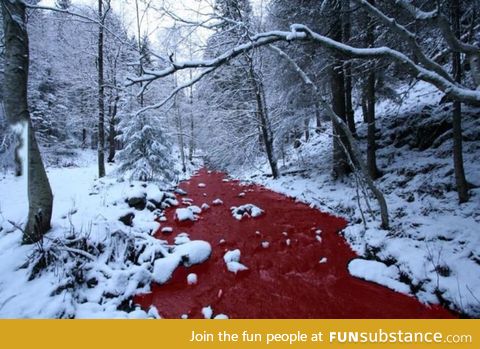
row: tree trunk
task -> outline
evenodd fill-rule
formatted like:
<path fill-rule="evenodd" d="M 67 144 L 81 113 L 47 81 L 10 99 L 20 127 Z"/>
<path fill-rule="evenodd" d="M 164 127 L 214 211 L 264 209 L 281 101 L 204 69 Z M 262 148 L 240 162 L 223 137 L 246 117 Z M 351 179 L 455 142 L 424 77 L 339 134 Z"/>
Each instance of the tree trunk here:
<path fill-rule="evenodd" d="M 108 162 L 113 164 L 116 151 L 116 118 L 118 107 L 118 102 L 120 98 L 120 97 L 117 93 L 111 106 L 110 107 L 111 111 L 109 113 L 109 134 L 108 138 L 109 144 L 109 151 Z"/>
<path fill-rule="evenodd" d="M 189 90 L 189 95 L 190 115 L 190 128 L 189 149 L 188 158 L 191 163 L 193 159 L 195 145 L 194 136 L 194 122 L 193 101 L 193 86 L 191 86 Z M 190 69 L 190 80 L 192 80 L 192 72 Z"/>
<path fill-rule="evenodd" d="M 25 4 L 20 0 L 1 1 L 2 6 L 4 25 L 5 49 L 4 90 L 4 104 L 7 120 L 22 138 L 23 145 L 27 150 L 27 159 L 18 158 L 23 162 L 22 167 L 26 169 L 28 189 L 29 212 L 26 226 L 24 230 L 23 243 L 33 243 L 41 240 L 43 236 L 51 227 L 51 221 L 53 197 L 50 185 L 39 150 L 31 123 L 28 107 L 27 94 L 29 63 L 29 48 L 28 35 L 26 28 Z"/>
<path fill-rule="evenodd" d="M 354 117 L 354 113 L 352 103 L 352 81 L 351 62 L 347 60 L 344 64 L 345 90 L 345 112 L 347 124 L 352 134 L 356 137 L 356 129 Z M 350 39 L 351 35 L 351 27 L 350 4 L 350 0 L 343 0 L 343 42 L 347 44 Z"/>
<path fill-rule="evenodd" d="M 105 161 L 104 157 L 105 151 L 105 142 L 104 119 L 104 59 L 103 55 L 104 37 L 104 27 L 103 27 L 105 20 L 103 13 L 103 0 L 98 0 L 98 14 L 100 25 L 99 23 L 98 42 L 98 142 L 97 146 L 98 154 L 98 176 L 100 178 L 105 176 Z"/>
<path fill-rule="evenodd" d="M 346 121 L 345 100 L 345 82 L 343 70 L 343 59 L 338 53 L 334 53 L 334 60 L 331 71 L 331 82 L 332 104 L 334 113 L 340 117 L 344 121 Z M 332 124 L 334 138 L 333 139 L 333 174 L 334 178 L 340 178 L 351 172 L 346 153 L 342 144 L 346 145 L 348 144 L 348 140 L 343 130 L 335 123 Z M 342 20 L 341 16 L 337 16 L 332 27 L 332 39 L 341 42 L 342 38 Z"/>
<path fill-rule="evenodd" d="M 321 114 L 321 110 L 320 105 L 317 100 L 315 103 L 315 112 L 316 128 L 315 132 L 318 133 L 320 133 L 322 125 Z"/>
<path fill-rule="evenodd" d="M 376 144 L 375 137 L 376 131 L 375 102 L 375 68 L 374 61 L 372 61 L 369 67 L 365 89 L 365 106 L 364 111 L 367 114 L 363 116 L 367 123 L 367 165 L 368 171 L 373 181 L 379 177 L 379 173 L 376 161 Z M 374 47 L 375 42 L 374 23 L 374 19 L 367 15 L 366 47 Z M 370 4 L 374 5 L 374 0 L 369 0 Z"/>
<path fill-rule="evenodd" d="M 459 203 L 467 202 L 469 200 L 468 185 L 465 175 L 464 168 L 462 145 L 462 130 L 461 121 L 462 117 L 461 106 L 461 102 L 457 101 L 453 101 L 453 158 L 456 184 L 459 201 Z M 460 37 L 460 4 L 459 0 L 451 0 L 451 16 L 454 34 L 458 37 Z M 452 61 L 453 73 L 455 81 L 459 83 L 461 82 L 461 59 L 460 52 L 452 52 Z"/>
<path fill-rule="evenodd" d="M 309 119 L 305 119 L 304 122 L 305 132 L 304 130 L 305 136 L 305 140 L 307 143 L 310 137 L 310 132 L 309 127 L 310 121 Z"/>
<path fill-rule="evenodd" d="M 186 170 L 185 147 L 184 140 L 182 116 L 180 112 L 179 107 L 177 101 L 177 96 L 175 96 L 174 99 L 174 108 L 176 116 L 176 120 L 178 135 L 179 147 L 181 159 L 182 167 L 182 171 L 184 174 Z"/>
<path fill-rule="evenodd" d="M 266 103 L 263 84 L 262 84 L 254 70 L 252 58 L 249 58 L 249 77 L 252 84 L 255 96 L 257 117 L 260 123 L 261 134 L 265 148 L 267 157 L 272 173 L 272 177 L 276 179 L 280 176 L 274 152 L 273 137 L 270 123 L 266 107 Z"/>

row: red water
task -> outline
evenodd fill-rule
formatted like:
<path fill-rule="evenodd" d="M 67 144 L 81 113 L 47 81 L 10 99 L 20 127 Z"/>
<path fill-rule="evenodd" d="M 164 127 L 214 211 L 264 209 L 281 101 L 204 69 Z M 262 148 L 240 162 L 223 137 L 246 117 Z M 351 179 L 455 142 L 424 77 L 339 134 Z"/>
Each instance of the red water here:
<path fill-rule="evenodd" d="M 418 302 L 415 298 L 392 291 L 382 286 L 355 278 L 348 274 L 347 263 L 356 255 L 337 232 L 346 227 L 346 221 L 317 210 L 259 186 L 245 186 L 236 181 L 222 181 L 224 175 L 201 170 L 198 174 L 180 185 L 197 207 L 206 202 L 211 208 L 201 213 L 199 221 L 185 223 L 176 222 L 173 217 L 175 209 L 166 210 L 168 221 L 161 225 L 174 227 L 174 232 L 167 236 L 158 231 L 157 237 L 173 242 L 173 237 L 182 232 L 187 232 L 192 240 L 207 240 L 212 246 L 212 255 L 205 263 L 188 268 L 178 267 L 171 280 L 163 285 L 153 284 L 151 293 L 135 297 L 135 302 L 145 308 L 155 305 L 163 318 L 178 318 L 185 313 L 190 318 L 202 318 L 201 309 L 206 306 L 211 306 L 215 314 L 225 314 L 232 318 L 450 318 L 452 314 L 440 307 L 428 307 Z M 252 202 L 266 212 L 258 218 L 244 218 L 239 222 L 231 216 L 230 207 Z M 225 251 L 241 249 L 241 262 L 250 269 L 236 274 L 227 271 L 223 258 Z M 197 273 L 198 283 L 192 286 L 188 285 L 186 280 L 189 273 Z M 322 242 L 317 241 L 315 232 L 318 228 L 322 230 Z M 213 206 L 212 201 L 218 198 L 223 201 L 223 205 Z M 270 242 L 268 248 L 261 247 L 264 241 Z M 327 258 L 327 263 L 318 263 L 323 258 Z M 198 187 L 198 183 L 205 183 L 205 188 Z M 244 197 L 237 196 L 242 192 L 246 193 Z"/>

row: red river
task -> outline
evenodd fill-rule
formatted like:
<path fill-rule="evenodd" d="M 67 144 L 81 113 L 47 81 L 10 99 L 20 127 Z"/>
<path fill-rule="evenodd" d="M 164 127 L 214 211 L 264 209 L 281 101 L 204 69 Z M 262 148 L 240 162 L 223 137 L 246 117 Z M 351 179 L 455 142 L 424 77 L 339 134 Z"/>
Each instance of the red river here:
<path fill-rule="evenodd" d="M 255 185 L 243 185 L 237 181 L 226 181 L 223 174 L 201 170 L 189 180 L 181 183 L 180 187 L 197 206 L 207 203 L 211 207 L 200 214 L 199 220 L 195 222 L 179 222 L 174 220 L 175 207 L 165 211 L 168 221 L 162 223 L 162 227 L 173 227 L 174 232 L 166 236 L 159 231 L 156 236 L 172 243 L 177 234 L 187 232 L 192 240 L 206 240 L 212 245 L 212 254 L 206 262 L 189 267 L 179 267 L 168 282 L 162 285 L 153 284 L 151 293 L 137 296 L 133 300 L 145 309 L 152 305 L 156 306 L 161 316 L 167 318 L 180 318 L 184 313 L 190 318 L 202 318 L 202 308 L 210 305 L 215 314 L 225 314 L 230 318 L 449 318 L 455 316 L 439 306 L 425 306 L 413 297 L 395 292 L 385 287 L 353 277 L 348 273 L 347 266 L 350 260 L 357 256 L 338 233 L 348 224 L 345 220 L 319 211 L 285 196 Z M 230 207 L 243 205 L 247 203 L 254 204 L 265 211 L 263 215 L 238 221 L 231 214 Z M 250 268 L 237 274 L 228 271 L 223 258 L 226 250 L 241 249 L 241 263 Z M 198 282 L 194 285 L 187 285 L 187 275 L 191 273 L 197 274 Z M 211 202 L 217 198 L 223 201 L 222 205 L 214 206 Z M 317 230 L 321 230 L 321 242 L 316 237 Z M 182 196 L 177 195 L 181 204 Z"/>

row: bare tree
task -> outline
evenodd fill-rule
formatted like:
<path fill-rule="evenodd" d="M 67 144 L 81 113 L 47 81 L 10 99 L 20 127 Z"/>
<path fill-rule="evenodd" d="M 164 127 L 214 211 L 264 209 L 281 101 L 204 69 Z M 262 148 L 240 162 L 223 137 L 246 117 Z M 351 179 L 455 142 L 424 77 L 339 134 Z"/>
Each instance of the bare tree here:
<path fill-rule="evenodd" d="M 456 184 L 457 188 L 459 203 L 467 202 L 469 198 L 468 189 L 468 184 L 466 180 L 463 162 L 462 139 L 462 112 L 461 101 L 453 101 L 453 120 L 452 124 L 453 128 L 453 158 Z M 453 31 L 455 37 L 460 37 L 460 4 L 459 0 L 451 0 L 451 16 Z M 460 51 L 457 50 L 452 53 L 452 60 L 453 76 L 456 82 L 461 83 L 462 78 L 461 55 Z"/>
<path fill-rule="evenodd" d="M 98 33 L 98 54 L 97 58 L 98 72 L 98 143 L 97 147 L 98 153 L 98 175 L 100 178 L 105 176 L 105 129 L 104 125 L 105 121 L 105 103 L 104 80 L 104 33 L 105 17 L 108 11 L 108 9 L 104 12 L 104 5 L 103 0 L 98 0 L 98 16 L 99 20 Z M 107 0 L 108 6 L 109 4 L 109 0 Z"/>

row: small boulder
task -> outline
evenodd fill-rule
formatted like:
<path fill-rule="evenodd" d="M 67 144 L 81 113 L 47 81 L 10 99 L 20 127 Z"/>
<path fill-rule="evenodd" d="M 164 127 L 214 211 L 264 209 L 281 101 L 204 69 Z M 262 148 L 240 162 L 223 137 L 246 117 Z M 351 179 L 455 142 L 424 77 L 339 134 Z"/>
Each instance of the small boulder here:
<path fill-rule="evenodd" d="M 120 217 L 119 220 L 120 221 L 126 225 L 129 226 L 133 226 L 133 220 L 135 216 L 136 215 L 132 212 L 130 212 Z"/>
<path fill-rule="evenodd" d="M 127 199 L 127 202 L 129 206 L 134 208 L 138 210 L 142 210 L 145 209 L 146 205 L 146 198 L 144 197 L 131 197 Z"/>

